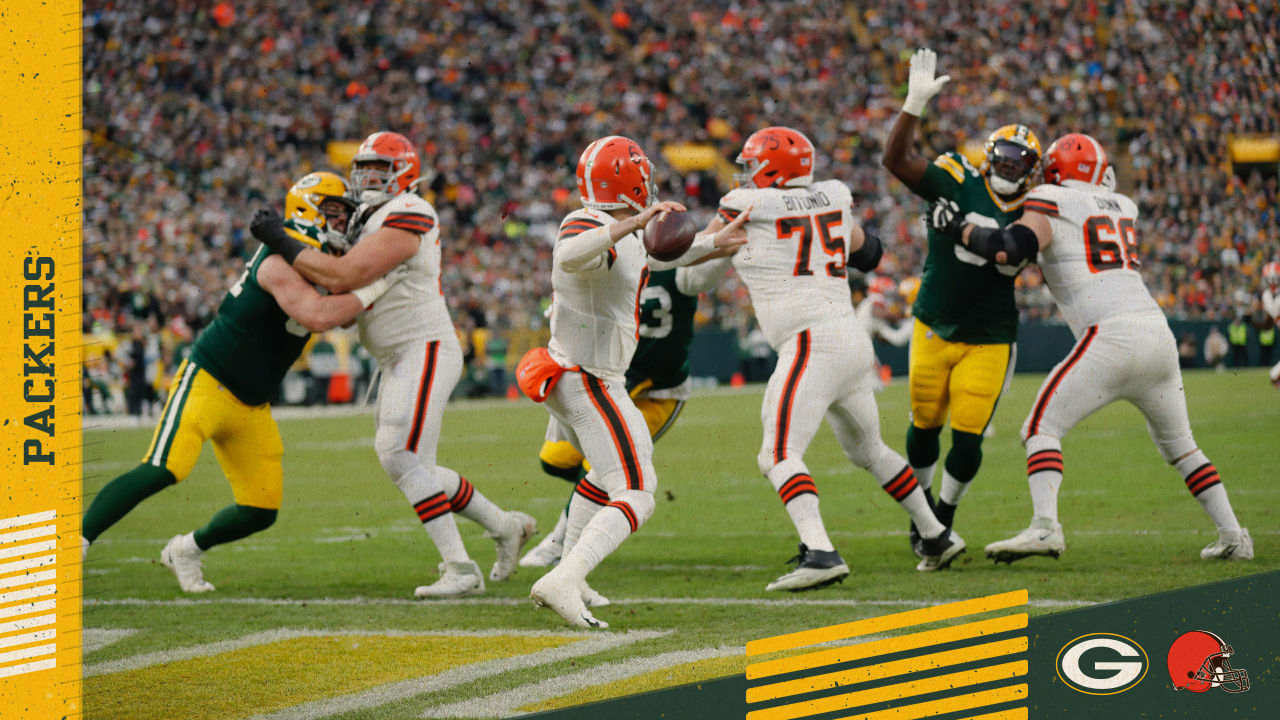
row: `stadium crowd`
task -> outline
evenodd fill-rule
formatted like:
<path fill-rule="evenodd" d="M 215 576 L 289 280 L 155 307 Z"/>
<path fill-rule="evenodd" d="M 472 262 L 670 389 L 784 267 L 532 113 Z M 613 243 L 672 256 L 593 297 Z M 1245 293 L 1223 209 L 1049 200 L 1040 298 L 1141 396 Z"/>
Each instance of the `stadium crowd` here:
<path fill-rule="evenodd" d="M 905 92 L 906 60 L 916 47 L 933 46 L 952 81 L 925 119 L 923 153 L 979 142 L 1001 123 L 1025 122 L 1046 142 L 1066 131 L 1089 131 L 1113 153 L 1123 189 L 1141 204 L 1143 273 L 1170 316 L 1229 320 L 1257 297 L 1258 269 L 1280 249 L 1276 176 L 1232 174 L 1226 143 L 1230 133 L 1280 135 L 1280 11 L 1274 3 L 1045 0 L 1041 2 L 906 1 L 872 8 L 856 3 L 659 0 L 642 3 L 567 0 L 317 3 L 88 0 L 85 4 L 85 320 L 91 376 L 105 385 L 120 384 L 133 356 L 166 361 L 207 322 L 255 244 L 246 227 L 256 207 L 278 203 L 295 177 L 328 166 L 326 145 L 381 129 L 396 129 L 421 145 L 427 193 L 440 213 L 444 235 L 444 287 L 460 327 L 499 334 L 540 328 L 550 286 L 550 245 L 558 219 L 576 202 L 572 174 L 578 151 L 594 137 L 617 132 L 634 136 L 659 163 L 663 195 L 709 212 L 727 185 L 712 169 L 678 174 L 659 158 L 668 143 L 706 143 L 731 161 L 747 133 L 771 123 L 804 130 L 820 150 L 818 174 L 839 177 L 853 188 L 864 222 L 879 226 L 891 249 L 878 272 L 897 280 L 918 272 L 923 256 L 923 205 L 879 167 L 881 145 Z M 703 302 L 699 320 L 748 335 L 753 326 L 745 289 L 732 277 Z M 1033 269 L 1019 280 L 1024 318 L 1052 319 L 1052 303 Z M 163 338 L 157 352 L 113 352 L 149 329 Z"/>

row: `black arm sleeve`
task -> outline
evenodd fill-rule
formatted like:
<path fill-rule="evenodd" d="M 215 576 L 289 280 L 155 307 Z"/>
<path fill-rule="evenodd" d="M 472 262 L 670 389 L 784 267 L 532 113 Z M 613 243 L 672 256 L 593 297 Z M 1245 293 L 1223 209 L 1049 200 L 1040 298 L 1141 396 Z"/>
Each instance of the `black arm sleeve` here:
<path fill-rule="evenodd" d="M 1034 232 L 1025 225 L 1015 224 L 1001 229 L 979 228 L 975 227 L 970 233 L 968 245 L 968 249 L 980 256 L 994 262 L 999 251 L 1006 253 L 1005 265 L 1017 265 L 1026 260 L 1034 260 L 1039 250 L 1039 242 Z"/>
<path fill-rule="evenodd" d="M 859 249 L 849 255 L 847 264 L 855 269 L 864 272 L 869 272 L 875 269 L 879 264 L 883 254 L 883 247 L 875 230 L 869 227 L 863 227 L 864 241 Z"/>

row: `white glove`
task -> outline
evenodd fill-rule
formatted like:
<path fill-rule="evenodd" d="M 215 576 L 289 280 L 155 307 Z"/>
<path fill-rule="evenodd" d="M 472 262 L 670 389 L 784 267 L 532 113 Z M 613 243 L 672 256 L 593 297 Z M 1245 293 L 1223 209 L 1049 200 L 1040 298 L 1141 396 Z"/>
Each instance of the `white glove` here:
<path fill-rule="evenodd" d="M 935 77 L 936 63 L 936 54 L 927 47 L 919 50 L 911 57 L 908 82 L 908 92 L 901 111 L 918 117 L 922 115 L 926 104 L 933 98 L 950 79 L 949 75 Z"/>

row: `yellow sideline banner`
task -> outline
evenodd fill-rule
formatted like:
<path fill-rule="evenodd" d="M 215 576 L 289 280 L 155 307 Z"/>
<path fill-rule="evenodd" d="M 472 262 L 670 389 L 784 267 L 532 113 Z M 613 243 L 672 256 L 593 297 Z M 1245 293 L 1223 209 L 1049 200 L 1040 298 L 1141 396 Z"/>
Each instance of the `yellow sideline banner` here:
<path fill-rule="evenodd" d="M 81 413 L 81 186 L 82 158 L 81 5 L 77 0 L 4 2 L 0 15 L 0 215 L 5 219 L 0 225 L 0 398 L 0 509 L 0 717 L 13 720 L 81 718 Z"/>

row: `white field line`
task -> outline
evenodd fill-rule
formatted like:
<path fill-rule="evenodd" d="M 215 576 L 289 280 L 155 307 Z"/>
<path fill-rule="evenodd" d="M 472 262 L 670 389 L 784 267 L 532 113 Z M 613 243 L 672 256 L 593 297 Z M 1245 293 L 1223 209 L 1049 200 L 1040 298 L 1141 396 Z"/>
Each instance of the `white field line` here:
<path fill-rule="evenodd" d="M 136 633 L 137 629 L 93 628 L 84 628 L 82 636 L 83 640 L 83 651 L 86 655 L 96 651 Z"/>
<path fill-rule="evenodd" d="M 83 673 L 84 677 L 128 671 L 200 657 L 205 657 L 289 639 L 305 637 L 365 636 L 446 637 L 488 637 L 503 636 L 554 637 L 573 636 L 592 637 L 600 634 L 586 631 L 569 631 L 492 630 L 416 631 L 390 630 L 353 630 L 335 629 L 331 630 L 279 628 L 232 639 L 141 654 L 110 661 L 86 664 Z M 634 631 L 651 634 L 637 639 L 660 636 L 665 633 L 654 631 Z M 621 633 L 625 637 L 631 633 Z"/>
<path fill-rule="evenodd" d="M 743 651 L 740 647 L 720 647 L 677 651 L 596 666 L 577 673 L 548 679 L 486 696 L 448 704 L 428 709 L 421 717 L 428 718 L 461 718 L 482 717 L 502 718 L 520 714 L 518 708 L 547 700 L 572 694 L 586 688 L 610 683 L 672 666 L 711 658 L 742 655 Z"/>
<path fill-rule="evenodd" d="M 307 720 L 375 707 L 430 692 L 436 692 L 484 678 L 511 671 L 594 654 L 632 643 L 668 635 L 672 631 L 631 631 L 624 633 L 583 633 L 584 640 L 527 654 L 469 664 L 435 674 L 379 686 L 362 692 L 309 702 L 266 715 L 255 716 L 252 720 Z M 528 634 L 524 633 L 494 631 L 497 635 Z M 547 633 L 575 635 L 579 633 Z"/>
<path fill-rule="evenodd" d="M 474 606 L 532 606 L 531 601 L 523 598 L 482 597 L 434 600 L 419 600 L 400 598 L 321 598 L 299 599 L 275 598 L 231 598 L 193 599 L 186 598 L 164 599 L 118 598 L 114 599 L 84 598 L 84 607 L 123 606 L 175 607 L 221 605 L 300 606 L 428 606 L 451 605 Z M 899 600 L 881 599 L 807 598 L 801 597 L 767 598 L 667 597 L 614 598 L 611 605 L 687 605 L 710 606 L 787 607 L 805 606 L 819 607 L 923 607 L 960 601 L 964 599 Z M 1111 602 L 1112 600 L 1062 599 L 1031 599 L 1028 604 L 1032 607 L 1051 608 L 1079 607 Z"/>

